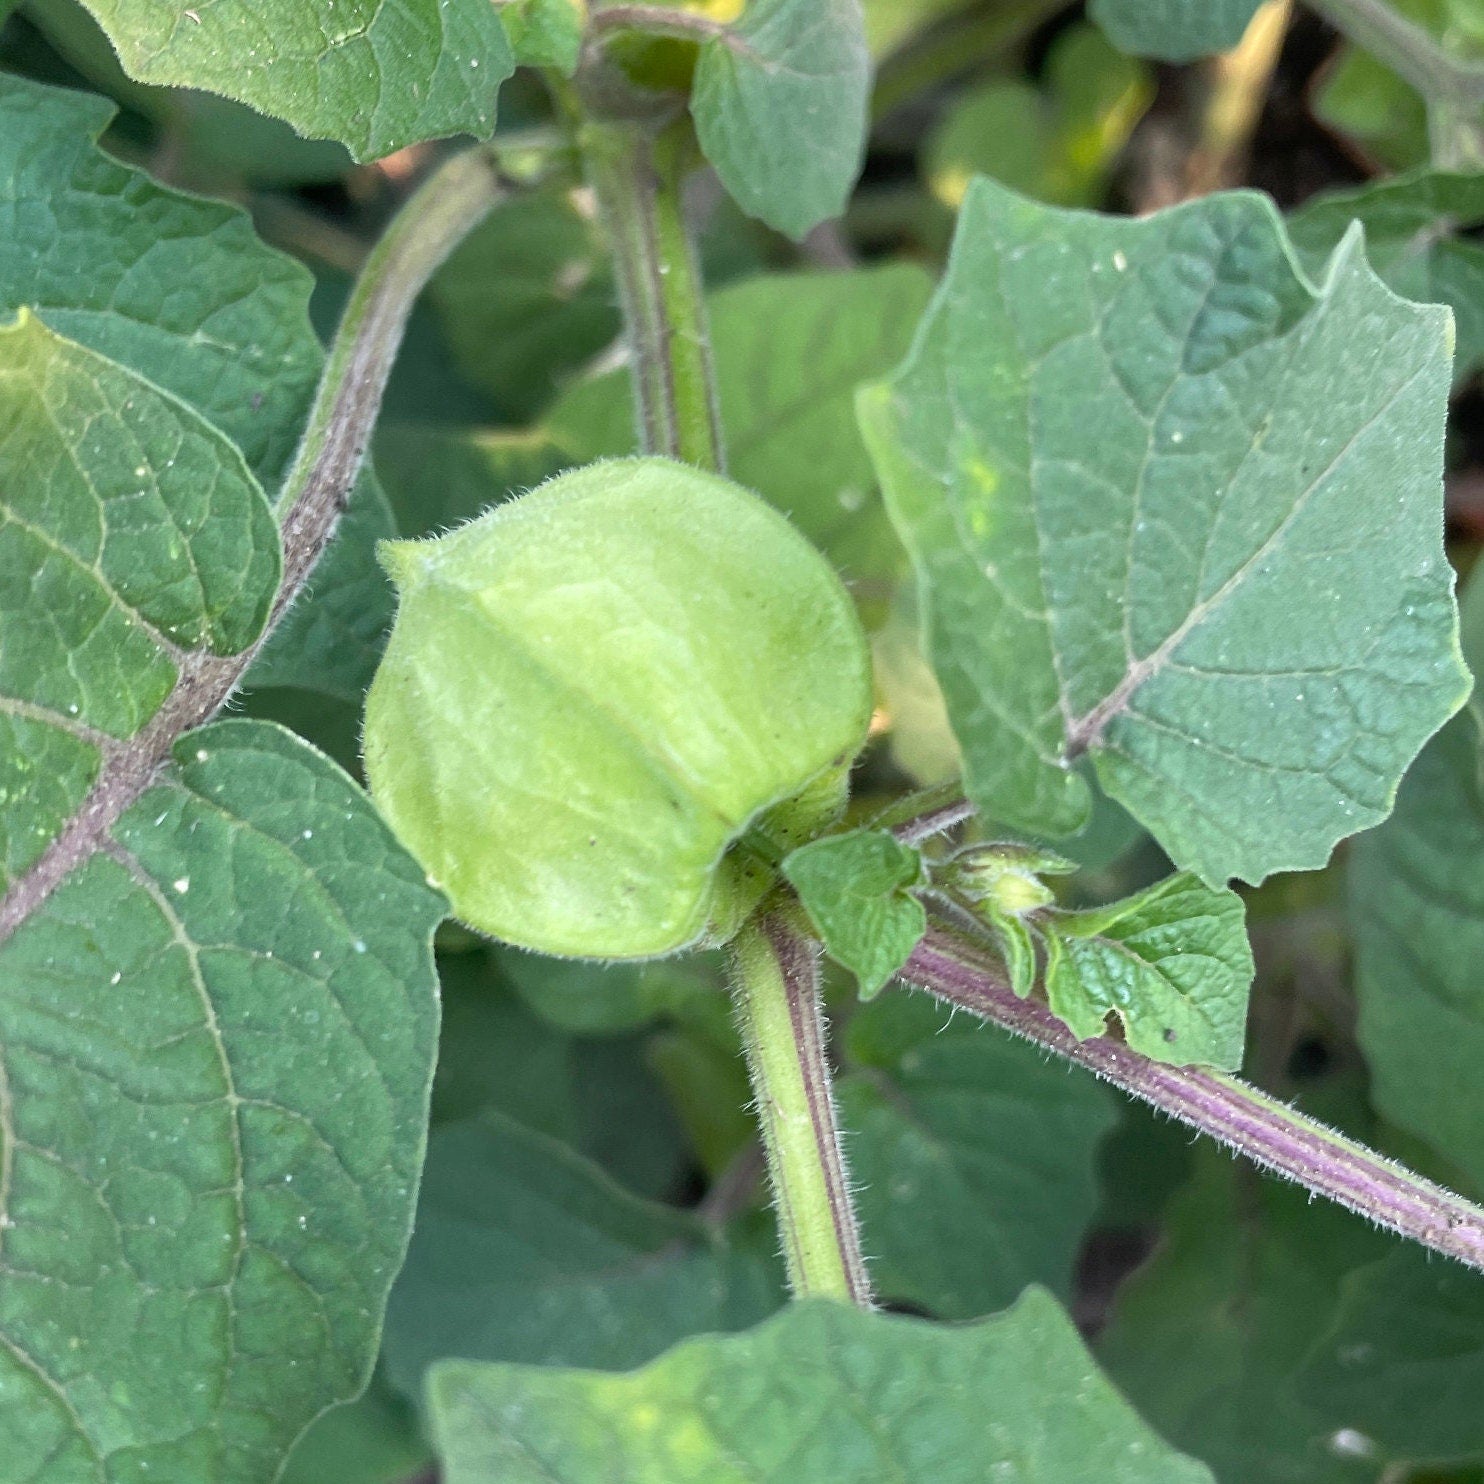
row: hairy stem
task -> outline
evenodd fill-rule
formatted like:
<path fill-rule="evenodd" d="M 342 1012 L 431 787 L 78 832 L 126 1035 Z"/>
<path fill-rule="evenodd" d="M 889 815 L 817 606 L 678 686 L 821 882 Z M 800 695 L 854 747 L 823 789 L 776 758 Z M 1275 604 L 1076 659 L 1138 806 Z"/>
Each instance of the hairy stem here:
<path fill-rule="evenodd" d="M 869 1307 L 871 1299 L 841 1150 L 825 1050 L 819 991 L 818 950 L 780 908 L 746 925 L 730 947 L 736 1005 L 762 1132 L 791 1290 L 796 1297 L 833 1297 Z"/>
<path fill-rule="evenodd" d="M 1013 994 L 998 963 L 975 945 L 936 925 L 916 948 L 901 976 L 945 1001 L 1084 1066 L 1129 1094 L 1211 1137 L 1263 1167 L 1363 1215 L 1378 1224 L 1477 1269 L 1484 1270 L 1484 1210 L 1234 1077 L 1207 1070 L 1156 1063 L 1111 1038 L 1079 1041 L 1045 1005 Z"/>
<path fill-rule="evenodd" d="M 78 811 L 29 870 L 16 879 L 0 902 L 0 942 L 26 920 L 68 875 L 96 851 L 122 813 L 150 786 L 180 736 L 211 719 L 230 698 L 266 637 L 297 597 L 330 539 L 363 462 L 387 380 L 413 302 L 436 266 L 502 194 L 489 155 L 479 148 L 454 157 L 438 169 L 410 199 L 365 263 L 331 348 L 302 443 L 278 500 L 283 550 L 283 579 L 264 632 L 250 649 L 232 657 L 192 651 L 180 660 L 175 688 L 149 723 L 127 741 L 108 740 L 102 748 L 98 778 Z"/>
<path fill-rule="evenodd" d="M 1388 0 L 1309 0 L 1309 4 L 1349 40 L 1372 54 L 1419 92 L 1427 103 L 1434 164 L 1444 169 L 1477 164 L 1484 151 L 1484 67 L 1453 56 L 1424 28 L 1393 7 Z"/>
<path fill-rule="evenodd" d="M 724 468 L 724 452 L 714 386 L 707 320 L 699 266 L 680 197 L 688 135 L 680 125 L 656 134 L 642 122 L 589 122 L 582 127 L 583 149 L 591 181 L 612 243 L 625 323 L 631 350 L 637 428 L 643 450 L 719 471 Z"/>
<path fill-rule="evenodd" d="M 1427 98 L 1444 97 L 1458 101 L 1484 101 L 1484 68 L 1461 61 L 1447 52 L 1425 29 L 1393 7 L 1387 0 L 1308 0 L 1311 7 L 1327 19 L 1341 34 L 1376 57 Z"/>

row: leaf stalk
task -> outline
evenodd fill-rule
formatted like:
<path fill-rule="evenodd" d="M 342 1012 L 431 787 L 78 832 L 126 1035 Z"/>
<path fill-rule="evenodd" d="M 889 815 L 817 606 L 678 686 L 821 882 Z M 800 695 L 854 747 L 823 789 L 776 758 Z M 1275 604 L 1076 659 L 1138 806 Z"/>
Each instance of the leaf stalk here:
<path fill-rule="evenodd" d="M 150 722 L 131 738 L 103 746 L 97 779 L 80 809 L 29 869 L 15 880 L 0 901 L 0 943 L 47 900 L 60 883 L 96 851 L 125 810 L 149 787 L 182 735 L 210 720 L 230 698 L 263 643 L 300 593 L 332 535 L 365 456 L 390 372 L 411 307 L 433 270 L 503 194 L 490 153 L 478 147 L 448 159 L 413 194 L 365 262 L 333 342 L 299 450 L 277 501 L 283 551 L 283 577 L 264 631 L 249 649 L 232 657 L 194 651 L 179 660 L 176 686 Z"/>
<path fill-rule="evenodd" d="M 1103 1037 L 1080 1041 L 1044 1004 L 1015 996 L 999 964 L 976 945 L 941 926 L 932 926 L 903 969 L 901 977 L 944 1001 L 1068 1059 L 1269 1170 L 1370 1219 L 1374 1223 L 1484 1272 L 1484 1209 L 1232 1076 L 1197 1067 L 1179 1067 L 1152 1061 L 1118 1041 Z"/>

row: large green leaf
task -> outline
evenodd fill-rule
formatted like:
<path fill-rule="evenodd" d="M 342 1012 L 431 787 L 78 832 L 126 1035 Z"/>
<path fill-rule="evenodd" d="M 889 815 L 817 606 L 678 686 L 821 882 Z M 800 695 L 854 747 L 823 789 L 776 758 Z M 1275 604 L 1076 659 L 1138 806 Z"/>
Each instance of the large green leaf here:
<path fill-rule="evenodd" d="M 882 510 L 873 469 L 855 422 L 853 398 L 859 384 L 890 370 L 910 346 L 913 328 L 930 297 L 931 283 L 919 267 L 897 264 L 842 273 L 763 274 L 719 290 L 708 299 L 716 379 L 731 475 L 787 513 L 811 540 L 834 559 L 861 599 L 883 599 L 901 562 L 900 549 Z M 579 461 L 631 452 L 633 445 L 633 405 L 627 372 L 614 372 L 570 388 L 547 419 L 553 436 Z"/>
<path fill-rule="evenodd" d="M 496 9 L 486 0 L 401 0 L 393 6 L 370 0 L 219 0 L 191 9 L 144 0 L 84 0 L 112 41 L 127 72 L 139 81 L 216 92 L 288 122 L 302 135 L 340 140 L 358 160 L 375 159 L 411 143 L 465 133 L 487 138 L 493 132 L 498 87 L 513 69 L 513 57 Z"/>
<path fill-rule="evenodd" d="M 988 816 L 1037 834 L 1068 835 L 1088 818 L 1089 787 L 1070 762 L 1087 751 L 1105 789 L 1148 826 L 1175 861 L 1212 883 L 1322 865 L 1337 840 L 1385 817 L 1404 768 L 1465 695 L 1450 571 L 1442 551 L 1441 450 L 1451 348 L 1447 311 L 1398 301 L 1365 265 L 1358 236 L 1346 238 L 1317 289 L 1297 272 L 1271 203 L 1250 194 L 1215 196 L 1138 221 L 1055 211 L 980 180 L 966 199 L 948 274 L 903 371 L 862 398 L 862 414 L 894 518 L 916 561 L 929 647 L 964 756 L 969 793 Z M 1381 341 L 1387 355 L 1357 358 L 1355 345 Z"/>
<path fill-rule="evenodd" d="M 1089 13 L 1121 50 L 1135 55 L 1151 57 L 1170 62 L 1183 62 L 1236 46 L 1258 8 L 1261 0 L 1090 0 Z"/>
<path fill-rule="evenodd" d="M 243 721 L 219 723 L 182 739 L 170 770 L 123 815 L 104 844 L 0 948 L 0 1451 L 8 1478 L 41 1484 L 145 1478 L 161 1484 L 256 1484 L 273 1477 L 294 1437 L 328 1404 L 359 1392 L 375 1353 L 381 1306 L 405 1249 L 418 1175 L 437 1014 L 429 944 L 444 906 L 353 784 L 328 761 L 279 727 Z"/>
<path fill-rule="evenodd" d="M 522 424 L 539 415 L 554 398 L 561 384 L 617 337 L 621 324 L 608 249 L 589 208 L 583 210 L 574 194 L 550 189 L 526 194 L 501 205 L 454 252 L 430 282 L 429 295 L 453 351 L 465 373 L 493 398 L 502 418 Z M 632 427 L 627 442 L 613 452 L 632 452 Z"/>
<path fill-rule="evenodd" d="M 1422 754 L 1402 785 L 1395 813 L 1385 824 L 1358 841 L 1349 867 L 1350 919 L 1354 939 L 1360 1039 L 1372 1071 L 1372 1099 L 1387 1118 L 1423 1138 L 1475 1181 L 1484 1185 L 1484 1090 L 1477 1072 L 1484 1054 L 1484 890 L 1484 697 L 1476 696 L 1464 714 L 1454 719 Z M 1466 650 L 1475 667 L 1484 667 L 1484 581 L 1473 578 L 1463 601 Z"/>
<path fill-rule="evenodd" d="M 1355 1458 L 1333 1447 L 1333 1431 L 1297 1397 L 1294 1378 L 1316 1333 L 1329 1321 L 1344 1274 L 1385 1251 L 1387 1239 L 1336 1207 L 1311 1201 L 1301 1189 L 1265 1180 L 1209 1148 L 1203 1153 L 1194 1180 L 1173 1201 L 1161 1249 L 1122 1289 L 1096 1351 L 1112 1378 L 1164 1435 L 1210 1464 L 1223 1484 L 1376 1484 L 1387 1460 Z"/>
<path fill-rule="evenodd" d="M 283 122 L 211 93 L 144 85 L 127 77 L 109 40 L 79 0 L 27 0 L 24 19 L 44 34 L 48 43 L 98 91 L 153 122 L 170 141 L 171 177 L 179 183 L 200 183 L 219 192 L 227 182 L 250 181 L 256 184 L 288 186 L 333 180 L 345 174 L 352 162 L 343 147 L 328 141 L 303 139 Z"/>
<path fill-rule="evenodd" d="M 1484 249 L 1462 233 L 1484 223 L 1484 175 L 1426 171 L 1312 198 L 1288 218 L 1288 231 L 1305 265 L 1316 275 L 1355 219 L 1365 226 L 1367 261 L 1395 292 L 1414 301 L 1447 303 L 1453 311 L 1456 337 L 1454 376 L 1456 382 L 1471 376 L 1484 360 Z"/>
<path fill-rule="evenodd" d="M 841 213 L 861 167 L 865 146 L 870 67 L 860 0 L 748 0 L 738 21 L 701 47 L 691 102 L 701 147 L 733 197 L 748 212 L 789 236 L 801 238 L 820 221 Z"/>
<path fill-rule="evenodd" d="M 952 1328 L 825 1303 L 796 1304 L 748 1335 L 690 1340 L 641 1370 L 622 1375 L 454 1363 L 437 1368 L 430 1385 L 434 1430 L 449 1484 L 717 1484 L 879 1484 L 886 1479 L 932 1480 L 941 1484 L 1198 1484 L 1211 1478 L 1203 1467 L 1166 1449 L 1100 1376 L 1065 1315 L 1049 1296 L 1033 1289 L 1010 1312 L 971 1326 Z"/>
<path fill-rule="evenodd" d="M 273 497 L 300 436 L 324 356 L 307 315 L 312 281 L 301 265 L 260 243 L 243 212 L 166 189 L 104 154 L 95 143 L 114 111 L 106 101 L 0 75 L 0 220 L 0 316 L 28 307 L 51 328 L 81 343 L 191 406 L 236 447 Z M 293 684 L 357 700 L 369 682 L 393 611 L 390 590 L 374 561 L 374 542 L 393 533 L 385 500 L 368 472 L 357 482 L 338 536 L 302 597 L 250 675 L 253 685 Z"/>
<path fill-rule="evenodd" d="M 229 655 L 245 650 L 262 628 L 280 571 L 277 531 L 265 496 L 233 446 L 191 409 L 122 367 L 56 334 L 27 311 L 0 333 L 0 737 L 0 888 L 30 866 L 80 805 L 99 772 L 104 747 L 134 734 L 158 711 L 178 680 L 182 653 L 198 647 Z"/>
<path fill-rule="evenodd" d="M 1330 1426 L 1368 1439 L 1386 1453 L 1423 1460 L 1484 1460 L 1484 1411 L 1478 1403 L 1484 1391 L 1484 1276 L 1436 1258 L 1419 1247 L 1407 1246 L 1352 1274 L 1343 1287 L 1338 1308 L 1322 1338 L 1308 1356 L 1296 1384 L 1300 1397 Z"/>
<path fill-rule="evenodd" d="M 739 1250 L 691 1214 L 635 1198 L 566 1146 L 495 1112 L 444 1127 L 433 1135 L 413 1243 L 388 1308 L 386 1352 L 391 1380 L 410 1396 L 419 1396 L 426 1367 L 446 1357 L 619 1369 L 642 1364 L 687 1334 L 741 1329 L 768 1315 L 781 1299 L 780 1274 L 759 1243 Z"/>
<path fill-rule="evenodd" d="M 848 1072 L 839 1085 L 841 1115 L 873 1286 L 884 1300 L 910 1303 L 945 1319 L 975 1318 L 1012 1302 L 1029 1283 L 1043 1284 L 1063 1297 L 1070 1295 L 1075 1254 L 1099 1203 L 1094 1158 L 1114 1119 L 1111 1100 L 1090 1077 L 1048 1063 L 1038 1052 L 986 1026 L 955 1018 L 927 996 L 893 992 L 854 1015 L 845 1038 Z"/>
<path fill-rule="evenodd" d="M 323 359 L 306 312 L 313 281 L 302 266 L 258 241 L 245 214 L 235 208 L 168 190 L 102 152 L 95 143 L 115 111 L 108 101 L 0 75 L 0 317 L 29 305 L 51 328 L 125 365 L 192 406 L 238 447 L 271 496 L 296 445 Z"/>
<path fill-rule="evenodd" d="M 1117 1016 L 1129 1045 L 1155 1060 L 1239 1069 L 1242 1061 L 1248 996 L 1254 973 L 1242 899 L 1229 889 L 1210 888 L 1188 873 L 1177 874 L 1111 907 L 1051 915 L 1041 921 L 1047 944 L 1046 987 L 1050 1007 L 1083 1039 L 1104 1034 L 1109 1016 Z"/>

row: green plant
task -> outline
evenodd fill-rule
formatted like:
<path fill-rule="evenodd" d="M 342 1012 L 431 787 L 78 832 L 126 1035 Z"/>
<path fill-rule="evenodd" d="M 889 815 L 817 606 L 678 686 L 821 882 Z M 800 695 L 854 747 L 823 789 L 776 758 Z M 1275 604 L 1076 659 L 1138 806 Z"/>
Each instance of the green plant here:
<path fill-rule="evenodd" d="M 1131 52 L 1182 60 L 1239 43 L 1256 5 L 1094 1 L 1096 33 L 1055 6 L 784 0 L 699 5 L 463 0 L 162 7 L 136 0 L 1 2 L 0 321 L 0 1484 L 349 1484 L 733 1480 L 1476 1480 L 1484 1463 L 1484 1208 L 1484 1000 L 1484 727 L 1469 671 L 1484 664 L 1484 578 L 1453 594 L 1478 533 L 1444 550 L 1443 472 L 1450 399 L 1484 358 L 1476 65 L 1451 30 L 1374 0 L 1314 6 L 1425 114 L 1432 168 L 1280 210 L 1257 192 L 1214 193 L 1139 217 L 1063 209 L 1104 200 L 1154 83 Z M 887 52 L 876 107 L 974 72 L 973 38 L 997 60 L 925 135 L 928 186 L 857 182 L 872 116 L 872 45 Z M 1103 1317 L 1078 1248 L 1131 1227 L 1165 1237 Z M 952 230 L 943 271 L 854 260 L 876 231 L 931 255 Z M 1303 1189 L 1172 1143 L 1145 1104 Z M 1294 991 L 1304 977 L 1344 986 L 1352 951 L 1358 1024 Z M 125 163 L 133 152 L 165 176 L 243 196 L 247 215 Z M 340 182 L 336 221 L 285 186 Z M 1016 48 L 1050 21 L 1044 86 Z M 1334 1065 L 1307 1082 L 1294 1071 L 1313 1041 Z M 344 298 L 326 351 L 309 314 Z"/>

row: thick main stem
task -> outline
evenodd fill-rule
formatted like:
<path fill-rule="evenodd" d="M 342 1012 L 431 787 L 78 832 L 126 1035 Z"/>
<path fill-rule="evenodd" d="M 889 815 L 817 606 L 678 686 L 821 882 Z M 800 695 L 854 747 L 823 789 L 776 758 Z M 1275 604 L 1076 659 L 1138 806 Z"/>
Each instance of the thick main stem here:
<path fill-rule="evenodd" d="M 656 134 L 647 122 L 592 121 L 581 126 L 583 155 L 612 245 L 631 356 L 637 425 L 643 452 L 662 454 L 705 468 L 723 471 L 725 460 L 715 390 L 705 306 L 698 261 L 683 208 L 681 186 L 688 136 L 678 124 Z"/>
<path fill-rule="evenodd" d="M 778 909 L 746 925 L 730 947 L 735 1000 L 762 1133 L 791 1290 L 798 1297 L 832 1297 L 870 1307 L 870 1293 L 840 1145 L 827 1060 L 819 992 L 818 948 Z"/>
<path fill-rule="evenodd" d="M 940 927 L 933 927 L 914 951 L 902 976 L 943 1000 L 1082 1065 L 1132 1095 L 1213 1138 L 1265 1168 L 1361 1214 L 1377 1224 L 1473 1267 L 1484 1271 L 1484 1210 L 1234 1077 L 1203 1069 L 1171 1066 L 1149 1060 L 1122 1043 L 1103 1037 L 1080 1042 L 1046 1006 L 1012 993 L 997 962 L 973 944 Z"/>

